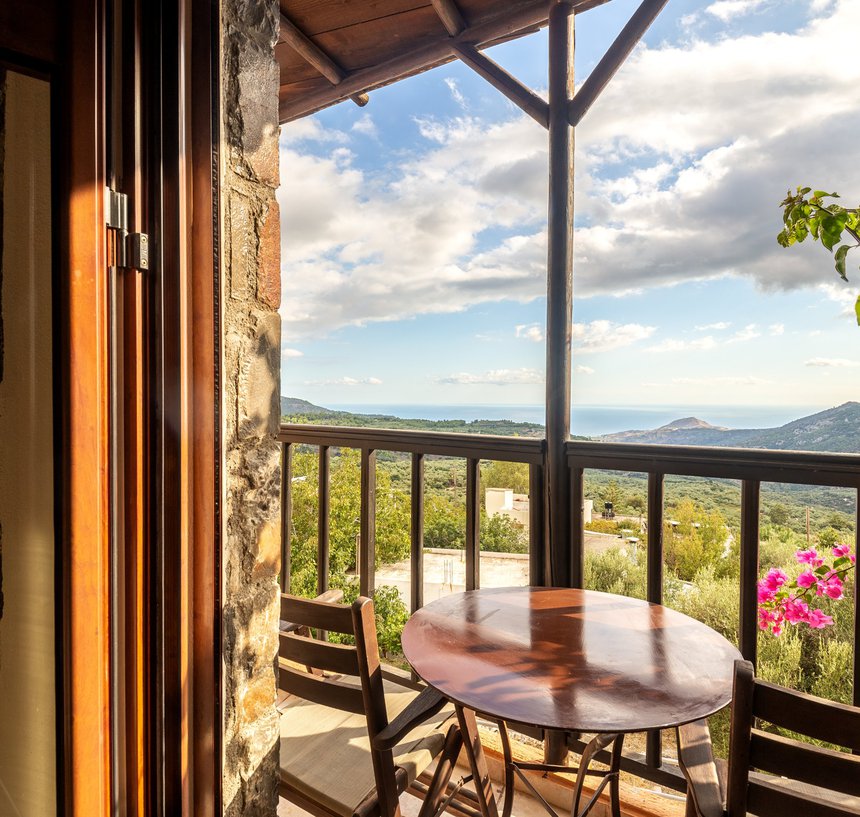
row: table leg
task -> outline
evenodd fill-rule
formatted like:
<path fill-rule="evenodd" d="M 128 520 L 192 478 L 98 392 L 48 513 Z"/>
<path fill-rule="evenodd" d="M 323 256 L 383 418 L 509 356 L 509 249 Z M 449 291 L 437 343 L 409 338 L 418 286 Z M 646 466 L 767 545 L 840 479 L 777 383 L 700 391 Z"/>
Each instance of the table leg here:
<path fill-rule="evenodd" d="M 591 739 L 582 752 L 578 768 L 572 803 L 572 817 L 583 817 L 591 808 L 593 802 L 586 806 L 584 810 L 580 812 L 580 801 L 587 772 L 592 759 L 598 752 L 604 749 L 620 736 L 610 733 L 601 733 Z M 617 817 L 614 812 L 612 817 Z"/>
<path fill-rule="evenodd" d="M 612 812 L 612 817 L 621 817 L 620 802 L 620 765 L 622 754 L 624 738 L 624 733 L 616 735 L 613 746 L 609 773 L 610 779 L 610 800 Z"/>
<path fill-rule="evenodd" d="M 482 817 L 499 817 L 497 804 L 481 743 L 474 711 L 459 706 L 455 708 L 464 743 L 464 747 L 470 764 Z"/>

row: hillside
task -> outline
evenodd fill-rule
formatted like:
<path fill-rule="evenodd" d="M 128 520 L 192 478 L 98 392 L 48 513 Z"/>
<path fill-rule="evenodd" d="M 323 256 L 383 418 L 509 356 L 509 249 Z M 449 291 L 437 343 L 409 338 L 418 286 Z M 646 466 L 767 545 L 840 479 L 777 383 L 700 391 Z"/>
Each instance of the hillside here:
<path fill-rule="evenodd" d="M 860 403 L 853 401 L 791 422 L 777 428 L 761 429 L 731 429 L 714 426 L 696 418 L 684 418 L 652 430 L 634 430 L 605 435 L 599 439 L 608 442 L 617 442 L 701 446 L 730 446 L 754 448 L 852 453 L 860 453 Z"/>
<path fill-rule="evenodd" d="M 406 419 L 391 415 L 354 413 L 334 410 L 315 405 L 302 399 L 281 396 L 281 416 L 285 422 L 302 423 L 313 423 L 337 426 L 436 431 L 454 433 L 466 433 L 543 438 L 544 434 L 543 424 L 505 420 L 478 420 L 468 421 L 455 419 L 447 420 Z"/>

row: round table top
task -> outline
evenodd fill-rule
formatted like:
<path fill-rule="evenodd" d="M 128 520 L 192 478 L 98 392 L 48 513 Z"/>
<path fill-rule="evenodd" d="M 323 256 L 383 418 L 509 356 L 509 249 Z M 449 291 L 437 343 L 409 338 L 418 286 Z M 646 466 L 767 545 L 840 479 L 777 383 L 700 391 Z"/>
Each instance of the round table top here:
<path fill-rule="evenodd" d="M 487 715 L 544 728 L 588 732 L 619 733 L 674 727 L 712 714 L 730 703 L 734 661 L 742 656 L 730 642 L 707 626 L 672 609 L 631 598 L 592 591 L 550 588 L 491 588 L 455 594 L 432 602 L 412 615 L 402 634 L 403 653 L 418 676 L 454 702 Z"/>

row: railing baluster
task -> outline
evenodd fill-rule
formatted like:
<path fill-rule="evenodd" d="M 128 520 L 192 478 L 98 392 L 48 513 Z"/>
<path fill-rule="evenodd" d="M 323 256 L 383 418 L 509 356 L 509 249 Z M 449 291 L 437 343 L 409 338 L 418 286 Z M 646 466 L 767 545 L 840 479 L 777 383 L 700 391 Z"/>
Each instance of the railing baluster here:
<path fill-rule="evenodd" d="M 317 592 L 321 594 L 328 590 L 330 561 L 330 446 L 320 446 L 319 451 L 318 486 L 318 501 L 319 507 L 318 530 L 317 587 Z"/>
<path fill-rule="evenodd" d="M 361 503 L 360 538 L 360 563 L 359 567 L 360 589 L 361 594 L 365 596 L 371 596 L 375 589 L 375 547 L 376 493 L 376 451 L 371 449 L 361 449 L 361 485 L 360 489 Z"/>
<path fill-rule="evenodd" d="M 413 613 L 423 606 L 424 585 L 423 564 L 424 508 L 424 454 L 414 453 L 412 457 L 411 480 L 411 593 L 410 597 L 411 609 Z"/>
<path fill-rule="evenodd" d="M 466 462 L 466 517 L 465 554 L 466 590 L 477 589 L 480 585 L 480 498 L 479 459 L 468 458 Z"/>
<path fill-rule="evenodd" d="M 529 585 L 534 586 L 546 586 L 545 559 L 544 547 L 545 543 L 544 522 L 543 491 L 544 481 L 543 466 L 535 464 L 530 464 L 529 469 Z"/>
<path fill-rule="evenodd" d="M 565 583 L 574 588 L 582 588 L 584 584 L 584 566 L 585 558 L 584 533 L 585 529 L 583 512 L 584 508 L 584 468 L 573 466 L 570 473 L 571 515 L 571 545 L 572 549 L 570 577 L 558 577 L 550 576 L 550 584 L 559 584 L 566 578 L 568 579 Z"/>
<path fill-rule="evenodd" d="M 854 706 L 860 706 L 860 579 L 855 572 L 854 581 L 854 615 L 853 666 L 853 702 Z M 853 550 L 855 555 L 860 547 L 860 487 L 855 494 L 855 538 Z"/>
<path fill-rule="evenodd" d="M 661 604 L 663 597 L 663 575 L 664 553 L 663 530 L 664 490 L 664 474 L 659 472 L 648 472 L 647 525 L 647 579 L 646 598 L 650 603 Z M 646 734 L 646 764 L 652 768 L 660 768 L 662 764 L 662 736 L 660 731 L 651 731 Z"/>
<path fill-rule="evenodd" d="M 746 659 L 756 665 L 758 632 L 757 615 L 757 584 L 759 567 L 760 481 L 744 479 L 741 485 L 741 539 L 740 562 L 740 608 L 739 649 Z"/>
<path fill-rule="evenodd" d="M 292 444 L 285 441 L 282 445 L 281 466 L 281 558 L 280 583 L 281 592 L 290 592 L 291 560 L 291 533 L 292 511 Z"/>

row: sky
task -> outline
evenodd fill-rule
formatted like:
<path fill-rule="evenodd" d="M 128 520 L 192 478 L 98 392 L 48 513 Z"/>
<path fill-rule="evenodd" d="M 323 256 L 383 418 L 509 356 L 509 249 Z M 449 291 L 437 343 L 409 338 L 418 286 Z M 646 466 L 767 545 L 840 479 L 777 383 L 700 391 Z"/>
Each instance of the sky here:
<path fill-rule="evenodd" d="M 848 207 L 860 201 L 860 0 L 672 0 L 576 131 L 575 185 L 573 399 L 576 405 L 771 406 L 831 406 L 860 398 L 860 333 L 851 308 L 860 288 L 860 249 L 849 255 L 849 284 L 839 280 L 827 250 L 810 242 L 785 250 L 776 243 L 785 191 L 800 184 L 841 192 Z M 280 141 L 282 244 L 282 393 L 322 404 L 541 404 L 544 398 L 547 132 L 471 71 L 457 61 L 372 93 L 365 109 L 348 101 L 282 128 Z M 638 4 L 615 0 L 576 17 L 576 83 L 585 78 Z M 546 30 L 486 52 L 539 94 L 546 93 Z"/>

